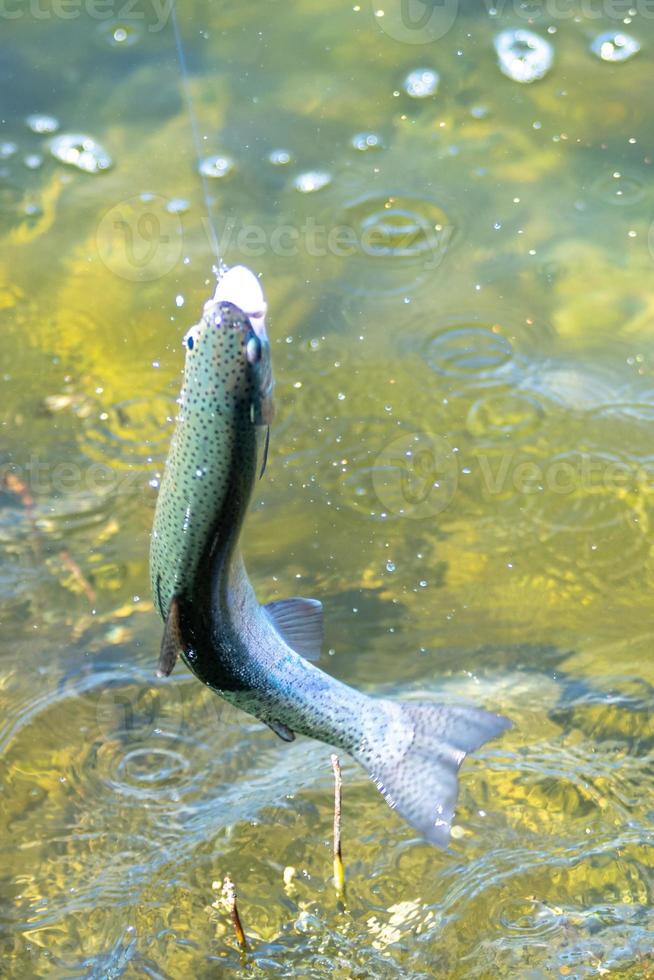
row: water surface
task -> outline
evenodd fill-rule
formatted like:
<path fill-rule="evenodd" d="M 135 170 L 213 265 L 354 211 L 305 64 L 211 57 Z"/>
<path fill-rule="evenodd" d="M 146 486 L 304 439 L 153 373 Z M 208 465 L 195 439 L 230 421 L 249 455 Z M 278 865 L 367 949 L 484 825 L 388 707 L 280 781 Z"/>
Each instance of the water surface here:
<path fill-rule="evenodd" d="M 230 872 L 238 886 L 250 951 L 248 976 L 357 977 L 644 977 L 652 971 L 654 770 L 652 725 L 654 393 L 651 83 L 654 29 L 645 9 L 616 22 L 609 7 L 569 16 L 535 7 L 458 5 L 448 29 L 402 28 L 392 8 L 302 1 L 296 4 L 179 4 L 203 156 L 223 159 L 210 185 L 215 226 L 227 262 L 244 261 L 261 272 L 269 302 L 278 409 L 266 479 L 259 485 L 246 532 L 247 565 L 262 602 L 298 593 L 321 598 L 327 619 L 323 668 L 369 692 L 474 701 L 512 717 L 515 728 L 465 764 L 453 847 L 446 855 L 421 842 L 384 804 L 363 772 L 344 759 L 344 850 L 348 880 L 347 911 L 339 911 L 330 881 L 331 777 L 328 747 L 302 739 L 285 745 L 257 722 L 226 707 L 179 666 L 167 682 L 153 678 L 161 630 L 148 593 L 148 539 L 157 485 L 172 428 L 182 363 L 180 338 L 202 309 L 214 261 L 169 17 L 146 4 L 128 16 L 80 6 L 75 17 L 37 16 L 26 6 L 8 23 L 2 137 L 0 169 L 2 366 L 0 670 L 1 949 L 10 977 L 209 977 L 242 970 L 229 925 L 211 884 Z M 492 40 L 502 29 L 531 29 L 554 47 L 554 64 L 542 80 L 526 86 L 500 73 Z M 91 135 L 112 158 L 111 168 L 92 174 L 58 162 L 24 120 L 32 113 L 53 115 L 63 134 Z M 609 29 L 634 35 L 642 50 L 619 64 L 591 52 L 593 39 Z M 405 78 L 417 69 L 438 73 L 425 99 L 407 95 Z"/>

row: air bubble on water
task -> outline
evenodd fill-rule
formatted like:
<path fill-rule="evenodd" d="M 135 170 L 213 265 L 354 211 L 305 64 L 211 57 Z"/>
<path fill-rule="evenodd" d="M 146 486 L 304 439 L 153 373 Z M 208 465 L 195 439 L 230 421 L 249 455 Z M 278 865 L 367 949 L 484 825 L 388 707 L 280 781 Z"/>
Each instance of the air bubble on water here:
<path fill-rule="evenodd" d="M 25 156 L 23 161 L 25 166 L 29 169 L 38 169 L 42 165 L 43 161 L 43 157 L 41 154 L 33 153 Z"/>
<path fill-rule="evenodd" d="M 551 44 L 533 32 L 523 29 L 510 29 L 501 32 L 493 39 L 500 69 L 506 76 L 520 83 L 530 83 L 543 78 L 552 66 L 554 55 L 554 50 Z"/>
<path fill-rule="evenodd" d="M 590 47 L 592 52 L 602 60 L 615 63 L 625 61 L 640 51 L 641 45 L 635 38 L 622 32 L 608 31 L 597 36 L 592 42 Z"/>
<path fill-rule="evenodd" d="M 234 159 L 227 155 L 212 155 L 202 160 L 199 165 L 199 172 L 204 176 L 214 179 L 221 179 L 230 175 L 235 169 L 236 165 Z"/>
<path fill-rule="evenodd" d="M 42 135 L 55 133 L 59 128 L 60 124 L 57 118 L 53 116 L 45 114 L 31 114 L 26 117 L 25 122 L 29 129 L 34 133 Z"/>
<path fill-rule="evenodd" d="M 271 151 L 268 155 L 268 161 L 274 166 L 281 167 L 286 166 L 292 162 L 293 158 L 291 152 L 285 149 L 279 148 Z"/>
<path fill-rule="evenodd" d="M 183 295 L 181 294 L 177 294 L 175 298 L 175 303 L 178 308 L 181 308 L 184 304 L 185 300 Z"/>
<path fill-rule="evenodd" d="M 320 190 L 329 185 L 332 179 L 331 175 L 326 171 L 308 171 L 301 174 L 297 175 L 293 182 L 295 189 L 302 193 L 312 193 Z"/>
<path fill-rule="evenodd" d="M 377 134 L 373 132 L 361 132 L 355 134 L 351 139 L 351 145 L 356 151 L 365 152 L 372 150 L 377 150 L 383 148 L 383 143 L 381 137 Z"/>
<path fill-rule="evenodd" d="M 5 141 L 0 143 L 0 159 L 4 160 L 10 158 L 15 155 L 18 149 L 17 144 L 10 141 Z"/>
<path fill-rule="evenodd" d="M 93 138 L 87 135 L 67 133 L 53 138 L 50 143 L 50 153 L 59 161 L 90 174 L 102 173 L 111 167 L 113 162 L 106 150 Z"/>
<path fill-rule="evenodd" d="M 190 209 L 190 203 L 187 199 L 181 198 L 172 198 L 165 206 L 166 211 L 172 214 L 182 214 L 187 213 Z"/>
<path fill-rule="evenodd" d="M 420 580 L 419 585 L 421 588 L 425 588 L 428 586 L 428 582 L 425 580 Z"/>
<path fill-rule="evenodd" d="M 437 91 L 440 79 L 438 72 L 429 68 L 417 68 L 410 72 L 405 78 L 402 84 L 403 89 L 408 96 L 417 99 L 427 98 L 434 95 Z"/>
<path fill-rule="evenodd" d="M 488 116 L 490 111 L 488 107 L 483 105 L 474 105 L 470 110 L 470 114 L 473 118 L 478 119 L 483 119 Z"/>
<path fill-rule="evenodd" d="M 100 25 L 98 29 L 98 33 L 103 43 L 114 49 L 125 49 L 130 48 L 139 42 L 142 38 L 144 33 L 142 26 L 132 22 L 109 20 Z"/>
<path fill-rule="evenodd" d="M 391 573 L 395 571 L 396 570 L 396 566 L 394 562 L 390 560 L 388 560 L 385 566 L 387 571 Z"/>

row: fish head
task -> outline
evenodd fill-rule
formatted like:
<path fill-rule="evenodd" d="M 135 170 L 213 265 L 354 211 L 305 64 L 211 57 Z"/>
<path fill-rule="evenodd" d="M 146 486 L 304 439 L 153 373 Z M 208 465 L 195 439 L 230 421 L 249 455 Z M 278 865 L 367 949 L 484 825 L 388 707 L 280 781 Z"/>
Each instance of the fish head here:
<path fill-rule="evenodd" d="M 214 296 L 205 304 L 201 320 L 187 332 L 184 338 L 186 352 L 185 385 L 186 393 L 203 390 L 209 398 L 214 395 L 218 402 L 227 402 L 231 407 L 248 407 L 253 425 L 268 425 L 273 418 L 273 383 L 270 346 L 265 326 L 266 306 L 260 284 L 252 272 L 244 266 L 236 266 L 226 272 L 219 280 Z"/>

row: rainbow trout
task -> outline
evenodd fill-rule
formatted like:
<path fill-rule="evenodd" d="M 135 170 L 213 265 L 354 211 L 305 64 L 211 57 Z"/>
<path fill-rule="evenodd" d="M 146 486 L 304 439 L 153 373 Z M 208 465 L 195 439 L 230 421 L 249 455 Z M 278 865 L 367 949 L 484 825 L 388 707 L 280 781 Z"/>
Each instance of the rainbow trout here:
<path fill-rule="evenodd" d="M 297 733 L 328 743 L 350 754 L 365 767 L 389 804 L 432 843 L 447 846 L 457 793 L 457 773 L 466 755 L 510 726 L 505 718 L 476 707 L 376 698 L 349 687 L 313 665 L 322 643 L 322 606 L 316 599 L 292 598 L 259 605 L 238 548 L 240 533 L 259 468 L 258 460 L 272 416 L 272 376 L 270 350 L 265 327 L 266 306 L 258 280 L 250 270 L 237 266 L 224 273 L 199 322 L 185 337 L 186 361 L 179 413 L 157 501 L 151 545 L 151 577 L 154 600 L 165 624 L 158 672 L 169 675 L 179 654 L 197 677 L 223 698 L 267 724 L 280 738 L 291 742 Z"/>

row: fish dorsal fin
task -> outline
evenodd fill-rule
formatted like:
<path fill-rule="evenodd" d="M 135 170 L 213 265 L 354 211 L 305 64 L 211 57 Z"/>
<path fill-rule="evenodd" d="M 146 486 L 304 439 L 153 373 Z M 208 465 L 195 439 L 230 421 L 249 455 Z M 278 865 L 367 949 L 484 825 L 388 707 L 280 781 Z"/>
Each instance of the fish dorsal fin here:
<path fill-rule="evenodd" d="M 269 728 L 284 741 L 291 742 L 295 740 L 295 736 L 291 729 L 278 720 L 274 719 L 274 720 L 267 722 Z"/>
<path fill-rule="evenodd" d="M 295 651 L 309 661 L 317 661 L 320 655 L 323 638 L 323 614 L 321 601 L 298 597 L 286 599 L 270 602 L 264 607 L 284 641 Z"/>
<path fill-rule="evenodd" d="M 175 665 L 182 647 L 179 602 L 175 596 L 171 602 L 166 620 L 161 644 L 157 670 L 157 677 L 165 677 L 170 675 Z"/>

